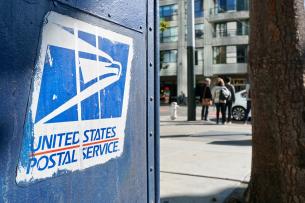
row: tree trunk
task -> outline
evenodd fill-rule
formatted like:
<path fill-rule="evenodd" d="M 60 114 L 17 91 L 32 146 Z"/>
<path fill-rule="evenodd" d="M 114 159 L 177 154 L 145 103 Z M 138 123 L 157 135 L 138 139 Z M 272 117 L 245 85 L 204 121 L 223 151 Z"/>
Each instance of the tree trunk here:
<path fill-rule="evenodd" d="M 305 64 L 305 35 L 304 0 L 252 0 L 250 12 L 250 23 L 251 27 L 250 42 L 250 68 L 249 72 L 252 90 L 253 144 L 252 166 L 251 179 L 248 190 L 247 197 L 247 202 L 264 203 L 305 203 Z"/>

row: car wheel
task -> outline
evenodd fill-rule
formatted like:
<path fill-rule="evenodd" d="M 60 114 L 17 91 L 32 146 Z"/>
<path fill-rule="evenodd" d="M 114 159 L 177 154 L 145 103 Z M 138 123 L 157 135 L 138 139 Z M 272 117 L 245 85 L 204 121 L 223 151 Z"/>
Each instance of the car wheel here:
<path fill-rule="evenodd" d="M 241 121 L 245 119 L 245 117 L 246 109 L 240 106 L 237 106 L 233 108 L 232 111 L 232 116 L 234 120 Z"/>

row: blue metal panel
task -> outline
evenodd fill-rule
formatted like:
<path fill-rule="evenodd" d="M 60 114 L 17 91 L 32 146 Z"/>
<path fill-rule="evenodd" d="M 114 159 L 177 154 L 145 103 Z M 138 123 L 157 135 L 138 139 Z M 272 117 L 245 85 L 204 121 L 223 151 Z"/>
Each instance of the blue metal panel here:
<path fill-rule="evenodd" d="M 160 104 L 160 67 L 160 58 L 159 53 L 160 55 L 159 49 L 160 41 L 159 26 L 160 24 L 159 19 L 160 21 L 159 12 L 159 0 L 155 0 L 154 3 L 155 8 L 154 15 L 154 43 L 155 47 L 154 52 L 154 85 L 155 85 L 154 90 L 155 100 L 154 109 L 155 121 L 154 119 L 155 136 L 154 140 L 155 140 L 155 156 L 154 160 L 155 168 L 155 202 L 159 203 L 160 201 L 160 108 L 159 110 Z"/>
<path fill-rule="evenodd" d="M 21 1 L 13 0 L 0 2 L 0 59 L 1 63 L 0 70 L 0 96 L 1 100 L 0 105 L 0 152 L 2 156 L 0 164 L 0 202 L 147 202 L 154 202 L 159 200 L 158 171 L 158 148 L 153 144 L 158 144 L 157 111 L 158 91 L 154 91 L 154 87 L 158 86 L 156 78 L 158 74 L 157 62 L 154 50 L 155 45 L 154 36 L 154 16 L 155 2 L 150 0 L 148 7 L 146 1 L 139 0 L 133 1 L 114 0 L 98 1 L 79 1 L 73 0 L 65 1 L 39 0 L 26 0 Z M 35 72 L 34 68 L 40 48 L 40 38 L 44 17 L 51 10 L 96 26 L 106 27 L 110 30 L 120 33 L 132 38 L 134 42 L 134 57 L 132 62 L 130 91 L 125 134 L 124 151 L 119 158 L 113 159 L 104 164 L 91 167 L 84 170 L 71 173 L 20 186 L 16 182 L 16 171 L 24 137 L 26 115 L 31 102 L 32 83 Z M 148 139 L 148 132 L 153 132 L 154 140 Z M 147 42 L 148 37 L 153 42 Z M 149 66 L 151 61 L 154 67 Z M 151 117 L 157 119 L 146 119 Z M 153 97 L 152 102 L 149 97 Z"/>
<path fill-rule="evenodd" d="M 147 168 L 148 176 L 148 202 L 152 203 L 156 201 L 156 190 L 159 190 L 154 186 L 156 186 L 155 179 L 157 175 L 156 171 L 155 158 L 156 149 L 155 144 L 156 144 L 155 139 L 158 135 L 158 132 L 156 132 L 156 127 L 154 122 L 156 119 L 156 117 L 154 109 L 159 100 L 156 100 L 155 87 L 159 84 L 155 84 L 155 68 L 158 68 L 155 64 L 155 54 L 154 49 L 147 49 L 147 103 L 148 101 L 147 108 L 147 114 L 150 115 L 147 120 L 147 136 L 148 134 L 147 141 L 147 147 L 148 159 L 147 163 L 148 169 Z M 147 27 L 147 47 L 153 47 L 155 44 L 155 32 L 154 34 L 155 26 L 154 22 L 155 14 L 154 9 L 155 0 L 148 0 L 147 9 L 147 22 L 148 20 Z"/>
<path fill-rule="evenodd" d="M 98 4 L 96 0 L 88 0 L 84 1 L 74 0 L 57 0 L 57 1 L 70 6 L 100 17 L 106 20 L 116 23 L 120 24 L 122 26 L 142 32 L 144 32 L 145 27 L 146 23 L 146 6 L 147 2 L 142 0 L 134 0 L 130 1 L 122 0 L 104 0 Z"/>

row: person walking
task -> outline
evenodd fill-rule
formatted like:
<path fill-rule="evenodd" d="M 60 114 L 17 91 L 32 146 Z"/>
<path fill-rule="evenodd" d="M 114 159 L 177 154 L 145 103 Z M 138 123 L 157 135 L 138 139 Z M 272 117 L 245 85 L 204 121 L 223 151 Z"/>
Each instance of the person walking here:
<path fill-rule="evenodd" d="M 250 84 L 247 84 L 246 87 L 247 96 L 246 97 L 247 102 L 247 106 L 245 114 L 245 117 L 244 124 L 247 124 L 249 119 L 249 114 L 251 110 L 251 88 Z"/>
<path fill-rule="evenodd" d="M 213 105 L 212 104 L 212 96 L 210 88 L 210 81 L 212 81 L 208 78 L 207 77 L 204 81 L 202 89 L 200 96 L 200 99 L 202 107 L 201 116 L 201 120 L 205 119 L 203 120 L 207 121 L 208 120 L 209 106 Z"/>
<path fill-rule="evenodd" d="M 233 85 L 231 83 L 231 79 L 230 77 L 226 77 L 225 80 L 225 84 L 226 88 L 230 91 L 231 96 L 227 99 L 225 107 L 225 115 L 228 115 L 227 119 L 227 123 L 231 124 L 232 114 L 232 106 L 235 101 L 235 89 Z"/>
<path fill-rule="evenodd" d="M 186 105 L 186 99 L 185 95 L 183 91 L 181 91 L 180 94 L 177 99 L 178 105 Z"/>
<path fill-rule="evenodd" d="M 219 124 L 219 114 L 221 111 L 222 117 L 222 123 L 224 126 L 226 118 L 225 115 L 225 107 L 226 101 L 230 96 L 230 92 L 225 86 L 223 79 L 219 78 L 218 77 L 216 86 L 212 89 L 212 95 L 216 108 L 216 124 Z"/>

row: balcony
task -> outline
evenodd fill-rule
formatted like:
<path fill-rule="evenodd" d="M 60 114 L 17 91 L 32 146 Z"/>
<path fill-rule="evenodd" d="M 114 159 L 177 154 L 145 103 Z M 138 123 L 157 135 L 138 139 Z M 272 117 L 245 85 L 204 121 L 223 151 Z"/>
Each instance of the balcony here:
<path fill-rule="evenodd" d="M 213 33 L 213 37 L 216 38 L 227 37 L 244 36 L 248 36 L 249 33 L 248 30 L 233 29 L 229 29 L 227 30 L 220 30 Z"/>
<path fill-rule="evenodd" d="M 249 11 L 247 6 L 241 7 L 236 7 L 238 8 L 231 6 L 233 7 L 228 7 L 228 9 L 219 7 L 211 8 L 209 11 L 209 15 L 205 18 L 210 22 L 218 22 L 226 20 L 231 20 L 244 19 L 248 19 L 249 17 Z"/>
<path fill-rule="evenodd" d="M 224 31 L 218 31 L 213 33 L 212 45 L 214 46 L 231 45 L 248 44 L 249 40 L 248 33 L 248 31 L 232 30 L 226 30 Z"/>
<path fill-rule="evenodd" d="M 245 63 L 239 63 L 235 64 L 213 64 L 211 68 L 213 69 L 211 70 L 213 75 L 230 74 L 246 74 L 247 72 L 247 64 Z"/>
<path fill-rule="evenodd" d="M 244 11 L 249 11 L 249 7 L 248 3 L 244 3 L 246 4 L 232 4 L 217 6 L 213 8 L 210 8 L 209 10 L 209 14 L 210 16 L 215 15 L 221 14 L 224 13 L 228 13 Z"/>
<path fill-rule="evenodd" d="M 228 45 L 226 46 L 233 45 L 239 45 L 248 44 L 249 42 L 249 37 L 247 36 L 234 36 L 236 37 L 231 37 L 217 38 L 213 38 L 212 42 L 212 46 L 219 46 Z"/>

